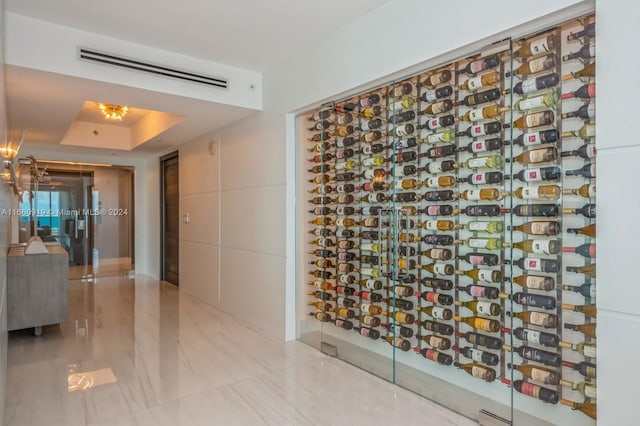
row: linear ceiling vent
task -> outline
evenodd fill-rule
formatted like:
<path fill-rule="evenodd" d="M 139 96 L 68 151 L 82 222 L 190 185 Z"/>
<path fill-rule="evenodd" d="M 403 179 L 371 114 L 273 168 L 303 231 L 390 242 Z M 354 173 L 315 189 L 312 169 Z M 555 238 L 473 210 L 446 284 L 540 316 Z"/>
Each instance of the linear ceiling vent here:
<path fill-rule="evenodd" d="M 79 59 L 81 60 L 100 63 L 149 73 L 202 84 L 224 88 L 228 88 L 228 80 L 189 72 L 149 63 L 122 57 L 112 54 L 101 52 L 91 49 L 79 47 Z"/>

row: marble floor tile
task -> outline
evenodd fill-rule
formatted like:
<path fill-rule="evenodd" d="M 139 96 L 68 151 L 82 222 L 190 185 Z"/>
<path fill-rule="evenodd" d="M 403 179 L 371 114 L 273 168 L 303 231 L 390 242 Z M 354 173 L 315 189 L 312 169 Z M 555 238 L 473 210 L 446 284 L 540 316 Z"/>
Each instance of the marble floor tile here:
<path fill-rule="evenodd" d="M 58 326 L 46 327 L 43 335 L 37 338 L 25 331 L 11 333 L 9 340 L 5 426 L 108 425 L 324 425 L 397 424 L 401 418 L 404 424 L 423 423 L 427 417 L 433 425 L 469 425 L 473 422 L 359 369 L 324 354 L 300 342 L 283 342 L 268 336 L 225 313 L 179 291 L 175 286 L 146 277 L 113 276 L 100 278 L 97 284 L 78 281 L 70 281 L 70 321 Z M 118 381 L 68 392 L 68 374 L 96 371 L 110 368 Z"/>

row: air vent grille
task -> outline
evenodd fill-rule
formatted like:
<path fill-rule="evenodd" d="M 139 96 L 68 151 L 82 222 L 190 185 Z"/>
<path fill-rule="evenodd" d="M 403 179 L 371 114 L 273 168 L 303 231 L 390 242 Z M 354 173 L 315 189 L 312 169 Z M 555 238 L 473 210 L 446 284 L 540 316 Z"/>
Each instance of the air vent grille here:
<path fill-rule="evenodd" d="M 220 78 L 203 75 L 149 63 L 95 50 L 81 47 L 79 50 L 79 59 L 86 61 L 99 63 L 128 69 L 135 70 L 182 80 L 223 88 L 228 88 L 228 80 Z"/>

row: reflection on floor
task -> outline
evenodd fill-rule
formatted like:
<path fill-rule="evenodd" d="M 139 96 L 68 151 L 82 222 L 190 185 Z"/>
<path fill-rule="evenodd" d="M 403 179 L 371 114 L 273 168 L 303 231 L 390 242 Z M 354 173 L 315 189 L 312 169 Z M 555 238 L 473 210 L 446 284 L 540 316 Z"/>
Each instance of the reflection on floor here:
<path fill-rule="evenodd" d="M 179 293 L 176 286 L 141 276 L 131 279 L 121 276 L 100 278 L 97 285 L 73 280 L 70 286 L 70 321 L 60 326 L 47 327 L 40 338 L 26 332 L 11 335 L 9 341 L 6 413 L 6 425 L 172 425 L 347 425 L 392 424 L 471 425 L 471 421 L 338 360 L 330 358 L 299 342 L 280 342 L 191 297 Z"/>
<path fill-rule="evenodd" d="M 101 277 L 109 277 L 124 274 L 134 270 L 134 266 L 131 262 L 131 258 L 128 257 L 124 258 L 101 259 L 99 263 L 99 268 L 95 268 L 91 265 L 85 265 L 69 266 L 69 280 L 93 279 Z"/>

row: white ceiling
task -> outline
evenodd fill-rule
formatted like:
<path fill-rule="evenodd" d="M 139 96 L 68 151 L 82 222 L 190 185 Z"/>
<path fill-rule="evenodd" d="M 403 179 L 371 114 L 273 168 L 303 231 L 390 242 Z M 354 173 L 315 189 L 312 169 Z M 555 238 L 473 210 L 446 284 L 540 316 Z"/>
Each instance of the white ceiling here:
<path fill-rule="evenodd" d="M 220 63 L 241 67 L 254 71 L 263 71 L 309 47 L 334 31 L 390 0 L 185 0 L 181 2 L 174 0 L 5 0 L 5 11 L 49 22 Z M 137 148 L 138 152 L 158 152 L 166 150 L 168 145 L 179 145 L 252 114 L 251 110 L 68 76 L 6 65 L 6 87 L 8 118 L 11 128 L 28 129 L 27 141 L 34 143 L 59 143 L 80 112 L 85 101 L 103 101 L 186 116 L 182 122 Z"/>

